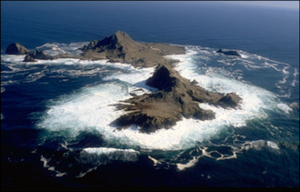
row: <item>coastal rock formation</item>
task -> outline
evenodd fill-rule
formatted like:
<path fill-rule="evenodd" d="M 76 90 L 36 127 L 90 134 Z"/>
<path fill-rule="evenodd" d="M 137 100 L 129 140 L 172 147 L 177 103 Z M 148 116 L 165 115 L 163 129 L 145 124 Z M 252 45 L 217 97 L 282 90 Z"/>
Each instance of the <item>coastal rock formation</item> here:
<path fill-rule="evenodd" d="M 229 55 L 241 57 L 241 55 L 236 51 L 224 51 L 221 49 L 220 49 L 216 52 L 218 53 L 222 53 L 226 55 Z"/>
<path fill-rule="evenodd" d="M 230 93 L 225 95 L 218 93 L 213 93 L 205 90 L 197 85 L 195 81 L 192 82 L 180 76 L 171 66 L 160 64 L 156 67 L 155 73 L 147 81 L 147 85 L 158 88 L 159 90 L 153 93 L 136 96 L 127 100 L 122 101 L 129 104 L 116 104 L 117 109 L 122 109 L 128 113 L 121 116 L 111 124 L 118 126 L 119 129 L 125 128 L 133 124 L 135 124 L 141 127 L 141 132 L 150 133 L 162 128 L 167 128 L 176 124 L 177 121 L 181 119 L 182 116 L 186 118 L 193 118 L 201 120 L 210 120 L 215 118 L 215 113 L 210 110 L 204 110 L 199 107 L 199 103 L 209 103 L 216 106 L 220 106 L 226 108 L 235 108 L 239 107 L 240 97 L 234 93 Z"/>
<path fill-rule="evenodd" d="M 52 60 L 56 58 L 54 57 L 46 54 L 42 51 L 36 50 L 36 52 L 33 52 L 32 54 L 32 52 L 25 56 L 24 61 L 25 62 L 32 62 L 37 61 L 34 59 L 47 60 Z"/>
<path fill-rule="evenodd" d="M 24 62 L 36 62 L 37 60 L 32 57 L 33 56 L 27 55 L 26 55 L 23 61 Z"/>
<path fill-rule="evenodd" d="M 155 44 L 151 43 L 139 43 L 131 39 L 129 35 L 124 32 L 119 31 L 112 35 L 113 36 L 108 36 L 102 40 L 94 40 L 80 49 L 83 51 L 81 59 L 89 59 L 93 60 L 102 59 L 107 59 L 111 62 L 129 63 L 135 67 L 150 67 L 155 66 L 160 63 L 169 64 L 176 61 L 164 58 L 165 55 L 176 54 L 181 54 L 185 53 L 184 47 L 171 45 L 160 43 Z"/>
<path fill-rule="evenodd" d="M 5 52 L 7 54 L 14 54 L 19 55 L 26 54 L 30 53 L 30 51 L 22 45 L 20 43 L 16 42 L 11 44 L 7 47 L 7 48 Z"/>

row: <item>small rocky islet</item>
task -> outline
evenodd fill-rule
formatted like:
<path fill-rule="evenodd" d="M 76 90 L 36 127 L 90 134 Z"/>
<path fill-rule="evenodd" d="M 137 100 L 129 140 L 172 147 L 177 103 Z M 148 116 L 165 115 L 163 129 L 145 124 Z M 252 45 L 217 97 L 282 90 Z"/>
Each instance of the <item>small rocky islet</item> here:
<path fill-rule="evenodd" d="M 165 58 L 166 55 L 181 54 L 185 53 L 185 47 L 161 43 L 139 43 L 131 39 L 129 35 L 124 32 L 119 31 L 111 36 L 108 36 L 101 40 L 92 40 L 89 44 L 79 48 L 83 53 L 80 55 L 63 54 L 55 56 L 48 55 L 41 51 L 37 50 L 33 53 L 19 43 L 13 43 L 8 46 L 6 50 L 6 54 L 14 54 L 21 55 L 26 54 L 23 62 L 34 62 L 38 60 L 52 60 L 60 58 L 75 58 L 83 60 L 97 60 L 106 59 L 110 62 L 128 63 L 135 67 L 156 67 L 152 76 L 146 80 L 146 84 L 150 86 L 159 89 L 155 92 L 149 93 L 137 96 L 133 94 L 131 98 L 114 105 L 117 110 L 124 110 L 125 114 L 114 120 L 111 125 L 120 129 L 128 128 L 132 124 L 138 125 L 142 133 L 150 133 L 162 128 L 168 129 L 176 124 L 176 122 L 183 118 L 192 118 L 200 120 L 211 120 L 215 118 L 215 113 L 211 110 L 205 110 L 199 107 L 199 103 L 209 103 L 210 105 L 219 106 L 225 108 L 233 108 L 238 110 L 242 99 L 235 93 L 229 93 L 225 94 L 210 92 L 200 87 L 196 81 L 191 81 L 181 76 L 172 68 L 179 61 Z"/>

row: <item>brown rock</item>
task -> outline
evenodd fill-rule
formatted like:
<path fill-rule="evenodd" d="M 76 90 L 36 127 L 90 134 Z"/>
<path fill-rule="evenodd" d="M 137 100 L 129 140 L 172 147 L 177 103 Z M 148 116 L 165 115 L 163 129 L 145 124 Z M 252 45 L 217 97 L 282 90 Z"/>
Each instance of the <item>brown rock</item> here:
<path fill-rule="evenodd" d="M 54 57 L 46 54 L 42 51 L 36 50 L 37 51 L 33 53 L 29 53 L 29 54 L 25 56 L 24 62 L 33 62 L 37 61 L 34 59 L 45 60 L 52 60 L 56 58 Z"/>
<path fill-rule="evenodd" d="M 209 92 L 198 86 L 197 86 L 195 81 L 192 82 L 180 76 L 176 71 L 171 68 L 171 66 L 159 64 L 156 69 L 154 75 L 147 80 L 147 85 L 158 88 L 160 90 L 153 93 L 136 96 L 125 101 L 124 102 L 129 104 L 116 105 L 118 110 L 122 109 L 127 112 L 112 123 L 121 129 L 130 126 L 131 124 L 135 124 L 141 127 L 141 132 L 145 132 L 148 133 L 153 132 L 161 128 L 167 128 L 176 124 L 176 123 L 183 116 L 186 118 L 193 118 L 201 120 L 210 120 L 215 118 L 215 113 L 210 110 L 204 110 L 199 107 L 199 103 L 206 102 L 211 104 L 220 106 L 225 108 L 236 107 L 241 98 L 233 93 L 228 94 L 225 96 L 222 94 Z"/>
<path fill-rule="evenodd" d="M 239 103 L 241 100 L 241 98 L 235 93 L 228 93 L 218 101 L 217 104 L 225 108 L 227 107 L 236 108 L 240 107 Z"/>
<path fill-rule="evenodd" d="M 150 67 L 155 66 L 159 63 L 168 64 L 175 62 L 174 60 L 167 59 L 162 56 L 173 54 L 183 54 L 185 51 L 184 47 L 176 46 L 165 44 L 160 43 L 156 44 L 148 43 L 139 43 L 131 39 L 129 35 L 124 32 L 119 31 L 112 35 L 113 36 L 108 36 L 102 40 L 94 40 L 84 47 L 79 49 L 83 51 L 82 55 L 83 59 L 107 59 L 111 62 L 129 63 L 135 67 Z"/>
<path fill-rule="evenodd" d="M 23 61 L 24 62 L 36 62 L 36 60 L 32 57 L 30 55 L 26 55 Z"/>

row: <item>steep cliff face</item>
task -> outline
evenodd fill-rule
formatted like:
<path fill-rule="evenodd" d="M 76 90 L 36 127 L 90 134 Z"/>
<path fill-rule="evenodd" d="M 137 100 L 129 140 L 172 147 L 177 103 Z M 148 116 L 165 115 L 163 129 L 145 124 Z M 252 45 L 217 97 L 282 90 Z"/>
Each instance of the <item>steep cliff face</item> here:
<path fill-rule="evenodd" d="M 196 84 L 196 82 L 192 82 L 182 77 L 173 69 L 170 66 L 159 64 L 156 69 L 155 73 L 147 81 L 147 85 L 158 88 L 159 91 L 152 93 L 134 97 L 125 101 L 129 105 L 117 105 L 117 109 L 124 109 L 127 113 L 114 121 L 113 124 L 119 126 L 119 128 L 125 128 L 132 124 L 136 124 L 141 127 L 140 131 L 148 133 L 153 132 L 161 128 L 167 128 L 176 124 L 177 121 L 181 119 L 182 116 L 186 118 L 193 118 L 201 120 L 210 120 L 215 118 L 215 113 L 210 110 L 204 110 L 199 107 L 199 103 L 208 103 L 226 108 L 237 108 L 241 99 L 237 94 L 231 93 L 224 96 L 223 94 L 208 92 Z"/>

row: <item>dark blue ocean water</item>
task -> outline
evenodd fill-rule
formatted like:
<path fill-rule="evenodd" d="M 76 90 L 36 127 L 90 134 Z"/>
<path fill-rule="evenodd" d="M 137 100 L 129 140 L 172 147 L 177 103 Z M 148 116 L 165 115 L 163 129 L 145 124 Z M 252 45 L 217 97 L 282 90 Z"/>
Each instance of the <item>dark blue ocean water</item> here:
<path fill-rule="evenodd" d="M 184 188 L 223 187 L 299 187 L 299 10 L 249 6 L 215 2 L 32 2 L 2 2 L 1 1 L 1 189 L 49 189 L 76 188 L 80 189 L 93 188 L 105 189 L 118 188 Z M 201 86 L 208 90 L 222 93 L 235 92 L 243 98 L 242 110 L 225 110 L 201 104 L 203 108 L 211 109 L 217 113 L 217 120 L 201 122 L 191 119 L 180 121 L 173 129 L 150 135 L 144 135 L 137 132 L 134 126 L 129 130 L 116 132 L 107 124 L 120 115 L 121 111 L 114 111 L 110 104 L 129 97 L 129 92 L 140 87 L 149 92 L 143 82 L 150 76 L 154 69 L 136 69 L 127 64 L 111 64 L 104 61 L 81 61 L 69 59 L 26 64 L 22 62 L 24 56 L 5 55 L 5 49 L 11 42 L 18 42 L 32 50 L 38 48 L 52 55 L 62 51 L 78 54 L 76 49 L 95 39 L 100 40 L 119 30 L 126 32 L 134 40 L 140 42 L 163 42 L 184 46 L 187 51 L 186 55 L 173 56 L 181 61 L 176 68 L 183 77 L 197 80 Z M 237 50 L 243 58 L 228 57 L 216 53 L 219 48 Z"/>

